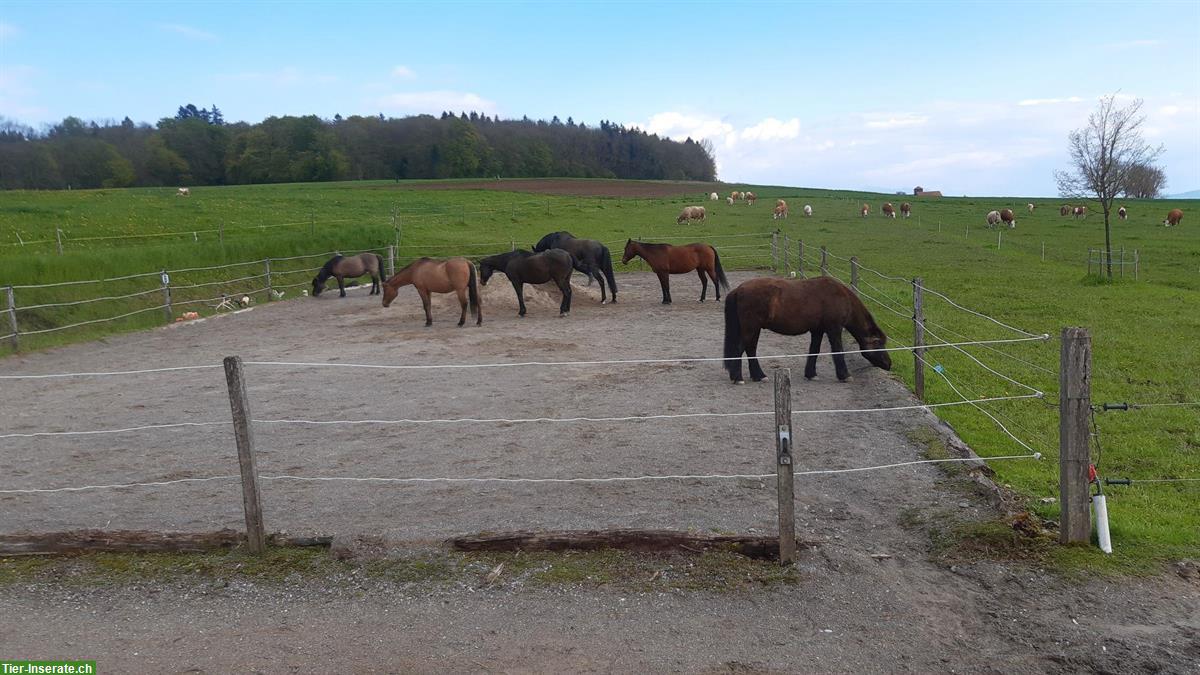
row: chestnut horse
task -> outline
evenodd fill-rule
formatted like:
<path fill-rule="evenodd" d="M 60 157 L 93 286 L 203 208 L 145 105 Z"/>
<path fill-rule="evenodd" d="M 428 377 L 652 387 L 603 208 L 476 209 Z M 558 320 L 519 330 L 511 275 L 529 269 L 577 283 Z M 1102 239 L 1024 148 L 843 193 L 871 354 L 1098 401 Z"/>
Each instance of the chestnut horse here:
<path fill-rule="evenodd" d="M 704 301 L 707 293 L 708 279 L 712 279 L 718 302 L 721 297 L 721 287 L 728 291 L 729 285 L 715 248 L 708 244 L 696 243 L 678 246 L 668 244 L 635 242 L 629 238 L 625 247 L 621 264 L 626 264 L 637 255 L 648 263 L 659 279 L 662 292 L 662 304 L 672 304 L 669 283 L 669 275 L 689 273 L 695 269 L 702 283 L 700 302 Z"/>
<path fill-rule="evenodd" d="M 462 310 L 458 326 L 464 326 L 469 306 L 472 315 L 477 317 L 477 325 L 482 325 L 482 312 L 474 266 L 466 258 L 457 257 L 444 260 L 437 260 L 423 257 L 410 264 L 383 282 L 383 307 L 388 307 L 397 296 L 399 288 L 411 284 L 416 288 L 420 296 L 426 316 L 426 326 L 431 326 L 430 293 L 457 293 Z"/>
<path fill-rule="evenodd" d="M 809 380 L 816 376 L 816 363 L 823 337 L 828 336 L 838 379 L 844 382 L 849 376 L 843 353 L 842 329 L 846 329 L 857 342 L 865 359 L 880 369 L 890 370 L 892 364 L 887 351 L 881 351 L 886 345 L 887 338 L 863 303 L 851 289 L 832 277 L 817 277 L 810 279 L 789 279 L 765 277 L 748 280 L 726 296 L 724 347 L 725 366 L 734 384 L 743 384 L 741 358 L 744 352 L 748 357 L 751 378 L 757 382 L 767 378 L 756 357 L 759 338 L 763 327 L 785 336 L 811 333 L 811 341 L 804 374 Z"/>
<path fill-rule="evenodd" d="M 362 253 L 355 256 L 347 257 L 337 255 L 326 262 L 312 282 L 313 290 L 313 296 L 319 296 L 324 289 L 327 281 L 330 277 L 334 277 L 337 281 L 341 297 L 346 297 L 344 278 L 356 278 L 370 273 L 372 281 L 371 296 L 379 293 L 384 266 L 381 256 L 373 253 Z"/>

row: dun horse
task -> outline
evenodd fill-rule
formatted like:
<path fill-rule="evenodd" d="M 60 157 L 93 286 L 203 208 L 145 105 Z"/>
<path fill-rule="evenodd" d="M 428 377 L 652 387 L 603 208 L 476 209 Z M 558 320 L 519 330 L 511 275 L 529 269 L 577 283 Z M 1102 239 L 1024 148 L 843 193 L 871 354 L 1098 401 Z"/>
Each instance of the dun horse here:
<path fill-rule="evenodd" d="M 560 307 L 560 316 L 567 316 L 571 307 L 572 294 L 570 279 L 573 269 L 573 261 L 570 254 L 560 249 L 552 249 L 540 253 L 518 250 L 487 257 L 480 261 L 480 283 L 485 286 L 494 272 L 503 272 L 512 284 L 519 303 L 519 316 L 526 316 L 526 308 L 523 295 L 523 287 L 525 283 L 539 284 L 553 281 L 562 292 L 562 301 Z"/>
<path fill-rule="evenodd" d="M 363 253 L 350 257 L 344 257 L 338 254 L 326 262 L 312 282 L 313 288 L 313 296 L 319 296 L 324 289 L 327 281 L 330 277 L 336 278 L 341 298 L 346 296 L 344 281 L 345 277 L 356 278 L 367 274 L 371 274 L 372 284 L 370 295 L 374 295 L 380 292 L 380 283 L 382 278 L 383 262 L 381 256 L 371 253 Z"/>
<path fill-rule="evenodd" d="M 605 292 L 605 277 L 608 282 L 612 303 L 616 303 L 617 289 L 610 251 L 599 241 L 587 239 L 579 239 L 565 230 L 545 235 L 533 248 L 536 253 L 556 248 L 563 249 L 573 257 L 575 269 L 589 278 L 589 286 L 593 278 L 599 282 L 603 305 L 608 302 Z"/>
<path fill-rule="evenodd" d="M 637 255 L 647 262 L 659 278 L 662 291 L 662 304 L 672 304 L 669 275 L 686 273 L 696 270 L 702 284 L 700 302 L 704 301 L 707 293 L 708 279 L 712 280 L 718 302 L 721 297 L 721 288 L 728 290 L 729 286 L 716 251 L 710 244 L 696 243 L 679 246 L 663 244 L 635 242 L 630 239 L 625 246 L 622 263 L 626 264 Z"/>
<path fill-rule="evenodd" d="M 466 258 L 457 257 L 444 260 L 420 258 L 398 272 L 383 283 L 383 307 L 388 307 L 397 296 L 399 288 L 411 284 L 418 290 L 426 316 L 426 327 L 432 324 L 430 293 L 457 293 L 462 310 L 458 326 L 463 326 L 466 320 L 468 308 L 477 319 L 477 325 L 482 325 L 482 311 L 474 267 Z"/>
<path fill-rule="evenodd" d="M 857 342 L 864 356 L 871 364 L 888 371 L 892 365 L 888 352 L 884 351 L 887 339 L 865 306 L 849 287 L 830 277 L 819 277 L 811 279 L 756 278 L 744 283 L 726 296 L 724 348 L 725 366 L 734 384 L 743 384 L 741 356 L 747 353 L 751 378 L 756 382 L 767 378 L 756 357 L 761 330 L 765 328 L 784 335 L 812 334 L 804 375 L 810 379 L 816 377 L 816 363 L 823 337 L 828 336 L 838 379 L 844 382 L 849 376 L 843 353 L 842 329 L 847 330 Z"/>

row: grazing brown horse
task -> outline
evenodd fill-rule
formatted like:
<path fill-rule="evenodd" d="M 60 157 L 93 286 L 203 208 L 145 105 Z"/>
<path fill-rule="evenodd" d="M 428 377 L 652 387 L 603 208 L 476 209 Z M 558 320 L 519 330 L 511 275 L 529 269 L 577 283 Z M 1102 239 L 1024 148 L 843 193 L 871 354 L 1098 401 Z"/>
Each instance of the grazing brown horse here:
<path fill-rule="evenodd" d="M 420 296 L 426 316 L 426 326 L 431 326 L 430 293 L 457 293 L 462 309 L 458 326 L 464 326 L 469 306 L 472 315 L 477 317 L 477 325 L 482 325 L 482 312 L 474 266 L 466 258 L 457 257 L 444 260 L 420 258 L 398 272 L 383 283 L 383 307 L 388 307 L 397 296 L 400 287 L 411 284 L 416 288 Z"/>
<path fill-rule="evenodd" d="M 662 304 L 672 304 L 669 284 L 669 275 L 686 273 L 696 270 L 702 283 L 700 302 L 705 300 L 709 278 L 711 278 L 716 291 L 716 300 L 720 300 L 722 287 L 728 291 L 729 285 L 716 250 L 711 245 L 698 243 L 676 246 L 668 244 L 635 242 L 629 238 L 625 247 L 622 263 L 626 264 L 637 255 L 646 261 L 658 276 L 662 291 Z"/>
<path fill-rule="evenodd" d="M 823 336 L 828 336 L 838 379 L 844 382 L 849 376 L 843 352 L 842 329 L 849 331 L 862 350 L 862 354 L 871 364 L 888 371 L 892 364 L 887 351 L 879 351 L 886 346 L 887 338 L 857 295 L 849 288 L 834 278 L 790 279 L 764 277 L 747 281 L 726 296 L 724 349 L 725 365 L 734 384 L 743 384 L 741 358 L 743 352 L 748 356 L 751 379 L 762 382 L 766 377 L 756 357 L 761 330 L 765 328 L 784 335 L 811 333 L 811 342 L 804 375 L 810 379 L 816 376 L 816 362 Z"/>
<path fill-rule="evenodd" d="M 319 296 L 324 289 L 327 281 L 330 277 L 336 278 L 340 293 L 340 297 L 345 297 L 344 277 L 356 278 L 367 274 L 371 274 L 372 286 L 369 295 L 380 293 L 380 282 L 382 278 L 383 262 L 381 256 L 373 253 L 362 253 L 352 257 L 334 256 L 324 265 L 312 282 L 313 288 L 313 296 Z"/>

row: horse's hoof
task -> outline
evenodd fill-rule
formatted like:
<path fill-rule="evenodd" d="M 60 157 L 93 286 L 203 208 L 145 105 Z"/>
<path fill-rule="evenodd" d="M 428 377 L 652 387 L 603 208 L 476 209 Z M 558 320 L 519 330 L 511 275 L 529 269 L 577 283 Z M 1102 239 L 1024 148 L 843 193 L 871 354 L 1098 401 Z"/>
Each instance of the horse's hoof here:
<path fill-rule="evenodd" d="M 817 378 L 817 375 L 815 374 L 810 375 L 806 373 L 804 376 L 806 380 L 813 380 Z"/>
<path fill-rule="evenodd" d="M 745 381 L 741 379 L 733 381 L 734 386 L 735 385 L 744 385 Z"/>
<path fill-rule="evenodd" d="M 852 379 L 852 376 L 848 375 L 847 376 L 838 378 L 838 381 L 843 383 L 848 382 Z"/>

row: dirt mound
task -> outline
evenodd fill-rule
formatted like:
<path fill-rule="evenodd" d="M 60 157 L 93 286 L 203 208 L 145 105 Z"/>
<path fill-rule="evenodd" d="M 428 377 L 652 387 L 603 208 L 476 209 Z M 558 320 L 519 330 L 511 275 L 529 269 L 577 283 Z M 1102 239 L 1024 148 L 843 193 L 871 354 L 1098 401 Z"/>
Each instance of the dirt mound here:
<path fill-rule="evenodd" d="M 503 180 L 457 181 L 451 182 L 421 181 L 382 186 L 374 189 L 421 190 L 486 190 L 572 196 L 613 197 L 633 197 L 656 198 L 716 191 L 720 193 L 722 184 L 690 181 L 635 181 L 592 179 L 501 179 Z"/>

